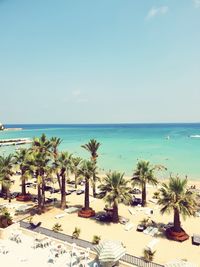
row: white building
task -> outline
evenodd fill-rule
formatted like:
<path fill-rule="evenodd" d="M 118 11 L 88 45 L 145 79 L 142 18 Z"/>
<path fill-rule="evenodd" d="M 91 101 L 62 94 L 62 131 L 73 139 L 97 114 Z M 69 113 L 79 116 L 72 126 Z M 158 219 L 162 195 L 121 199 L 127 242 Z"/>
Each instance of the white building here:
<path fill-rule="evenodd" d="M 0 124 L 0 130 L 4 130 L 5 127 L 4 126 L 1 122 Z"/>

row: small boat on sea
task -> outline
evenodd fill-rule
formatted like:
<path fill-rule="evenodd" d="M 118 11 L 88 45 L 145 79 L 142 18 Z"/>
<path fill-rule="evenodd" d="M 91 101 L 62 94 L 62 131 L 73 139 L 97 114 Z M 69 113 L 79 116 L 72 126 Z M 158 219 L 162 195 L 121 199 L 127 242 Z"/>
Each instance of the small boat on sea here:
<path fill-rule="evenodd" d="M 200 135 L 190 135 L 190 138 L 200 138 Z"/>

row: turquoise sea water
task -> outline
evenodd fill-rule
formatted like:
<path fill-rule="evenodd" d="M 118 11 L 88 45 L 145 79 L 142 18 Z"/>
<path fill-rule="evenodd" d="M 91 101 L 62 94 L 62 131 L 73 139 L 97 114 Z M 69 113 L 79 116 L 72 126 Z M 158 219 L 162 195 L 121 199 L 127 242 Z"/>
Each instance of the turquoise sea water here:
<path fill-rule="evenodd" d="M 81 145 L 87 143 L 90 138 L 95 138 L 102 144 L 99 150 L 99 156 L 98 161 L 101 171 L 116 170 L 124 172 L 128 175 L 132 174 L 138 159 L 150 160 L 154 164 L 161 164 L 167 167 L 168 171 L 164 175 L 165 177 L 171 173 L 175 174 L 186 175 L 190 178 L 200 180 L 200 138 L 191 138 L 190 135 L 200 135 L 200 124 L 123 124 L 115 125 L 111 125 L 6 125 L 6 127 L 22 127 L 23 131 L 14 131 L 0 132 L 0 139 L 24 137 L 29 137 L 40 136 L 43 132 L 49 137 L 55 136 L 60 137 L 63 141 L 60 146 L 60 150 L 66 150 L 78 156 L 89 158 L 89 154 L 81 148 Z M 0 154 L 6 153 L 14 151 L 15 147 L 0 147 Z"/>

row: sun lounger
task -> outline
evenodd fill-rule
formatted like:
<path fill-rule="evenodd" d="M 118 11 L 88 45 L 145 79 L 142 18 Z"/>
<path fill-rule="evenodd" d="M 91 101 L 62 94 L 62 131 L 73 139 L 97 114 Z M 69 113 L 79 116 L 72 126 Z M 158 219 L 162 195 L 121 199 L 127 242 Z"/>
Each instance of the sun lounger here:
<path fill-rule="evenodd" d="M 67 213 L 73 213 L 79 210 L 79 208 L 75 207 L 69 207 L 71 208 L 66 208 L 64 211 Z"/>
<path fill-rule="evenodd" d="M 44 248 L 50 245 L 51 244 L 51 240 L 49 238 L 45 237 L 41 239 L 35 239 L 34 242 L 33 246 L 32 246 L 34 249 L 39 248 Z"/>
<path fill-rule="evenodd" d="M 21 238 L 21 234 L 19 234 L 16 232 L 17 233 L 12 232 L 10 238 L 10 240 L 15 241 L 17 243 L 21 243 L 22 242 Z"/>
<path fill-rule="evenodd" d="M 154 228 L 150 231 L 149 235 L 154 236 L 158 233 L 158 228 L 156 227 L 152 227 Z"/>
<path fill-rule="evenodd" d="M 1 245 L 0 246 L 0 254 L 7 254 L 9 251 L 5 246 Z"/>
<path fill-rule="evenodd" d="M 155 236 L 158 232 L 158 229 L 159 228 L 150 226 L 146 228 L 143 232 L 144 233 L 151 236 Z"/>
<path fill-rule="evenodd" d="M 125 225 L 125 223 L 126 225 L 129 221 L 130 220 L 124 217 L 121 217 L 120 215 L 119 220 L 120 223 Z"/>
<path fill-rule="evenodd" d="M 157 199 L 153 199 L 153 198 L 148 201 L 155 204 L 156 204 L 158 200 Z"/>
<path fill-rule="evenodd" d="M 155 227 L 149 226 L 142 232 L 145 234 L 149 235 L 150 233 L 154 228 Z"/>
<path fill-rule="evenodd" d="M 146 245 L 147 249 L 150 249 L 152 251 L 153 250 L 155 246 L 159 241 L 159 240 L 155 238 L 153 239 Z"/>
<path fill-rule="evenodd" d="M 200 211 L 198 211 L 195 213 L 195 217 L 200 217 Z"/>
<path fill-rule="evenodd" d="M 15 211 L 18 212 L 26 212 L 27 211 L 32 207 L 27 205 L 21 205 L 23 206 L 19 206 L 18 209 L 17 207 Z"/>
<path fill-rule="evenodd" d="M 55 216 L 55 219 L 59 219 L 65 216 L 67 214 L 65 213 L 61 213 L 63 214 L 59 214 Z"/>
<path fill-rule="evenodd" d="M 133 228 L 134 225 L 133 224 L 129 222 L 130 223 L 128 223 L 124 226 L 124 230 L 129 231 Z"/>
<path fill-rule="evenodd" d="M 192 240 L 192 244 L 195 245 L 200 245 L 200 235 L 194 234 L 193 233 Z"/>

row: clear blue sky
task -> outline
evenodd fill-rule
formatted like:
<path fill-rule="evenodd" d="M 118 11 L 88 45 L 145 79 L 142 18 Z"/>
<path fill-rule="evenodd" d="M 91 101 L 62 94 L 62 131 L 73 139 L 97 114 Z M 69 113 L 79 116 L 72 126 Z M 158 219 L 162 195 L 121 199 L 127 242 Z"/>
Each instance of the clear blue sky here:
<path fill-rule="evenodd" d="M 64 0 L 0 0 L 0 121 L 4 123 L 81 123 L 152 122 L 200 121 L 200 0 Z"/>

